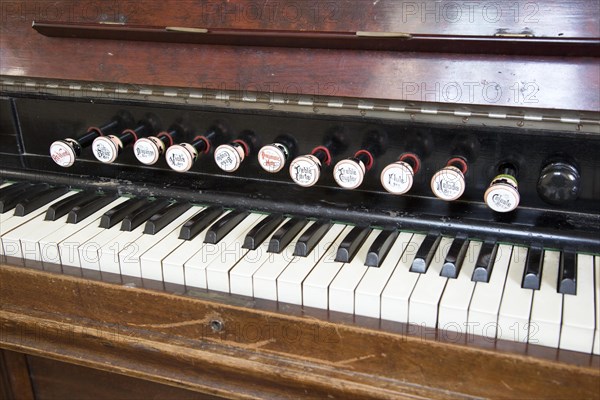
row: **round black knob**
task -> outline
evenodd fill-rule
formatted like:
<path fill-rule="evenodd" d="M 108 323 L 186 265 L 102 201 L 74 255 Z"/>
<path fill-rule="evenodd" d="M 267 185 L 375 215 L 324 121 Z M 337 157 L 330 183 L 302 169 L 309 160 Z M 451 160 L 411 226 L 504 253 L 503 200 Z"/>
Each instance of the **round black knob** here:
<path fill-rule="evenodd" d="M 541 199 L 550 204 L 555 205 L 565 205 L 577 199 L 580 191 L 580 175 L 578 169 L 572 164 L 564 162 L 552 162 L 544 167 L 541 172 L 537 185 L 537 190 Z"/>

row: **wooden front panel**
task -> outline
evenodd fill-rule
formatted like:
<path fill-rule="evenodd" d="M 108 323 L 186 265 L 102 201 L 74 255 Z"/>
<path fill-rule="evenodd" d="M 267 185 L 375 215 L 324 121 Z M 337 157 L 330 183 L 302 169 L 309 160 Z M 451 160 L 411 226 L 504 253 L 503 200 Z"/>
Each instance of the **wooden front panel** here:
<path fill-rule="evenodd" d="M 224 297 L 192 298 L 6 266 L 1 266 L 0 346 L 5 348 L 218 396 L 285 398 L 309 397 L 356 398 L 385 398 L 419 396 L 431 398 L 463 398 L 473 396 L 500 398 L 550 397 L 597 398 L 600 375 L 596 358 L 583 355 L 567 362 L 530 356 L 517 352 L 479 346 L 445 342 L 426 331 L 420 336 L 404 332 L 392 333 L 358 326 L 344 319 L 333 322 L 302 314 L 290 315 L 294 308 L 273 312 L 249 308 L 254 302 Z M 223 330 L 212 330 L 213 320 L 222 322 Z"/>
<path fill-rule="evenodd" d="M 75 2 L 66 1 L 7 1 L 2 3 L 0 46 L 0 74 L 18 77 L 28 76 L 89 81 L 172 86 L 205 89 L 219 89 L 297 94 L 384 99 L 477 105 L 597 111 L 600 107 L 598 87 L 600 68 L 594 58 L 520 57 L 447 54 L 430 54 L 316 49 L 268 48 L 53 38 L 42 36 L 31 28 L 32 20 L 83 22 L 111 22 L 168 26 L 215 26 L 241 28 L 331 30 L 423 31 L 446 34 L 477 34 L 492 35 L 500 29 L 519 32 L 530 26 L 537 35 L 560 35 L 585 36 L 598 31 L 598 22 L 590 17 L 595 11 L 593 4 L 570 8 L 559 2 L 514 2 L 525 14 L 529 3 L 541 7 L 537 24 L 528 24 L 519 17 L 509 24 L 508 10 L 504 9 L 504 19 L 497 21 L 478 16 L 478 23 L 452 23 L 423 13 L 422 7 L 436 7 L 435 2 L 415 2 L 416 16 L 390 0 L 372 6 L 370 2 L 301 2 L 290 0 L 278 2 L 279 9 L 271 11 L 268 4 L 264 3 L 262 18 L 254 18 L 258 2 L 243 0 L 227 2 L 197 2 L 172 0 L 151 2 L 87 0 Z M 561 30 L 555 32 L 556 21 Z M 331 15 L 332 6 L 337 19 Z"/>

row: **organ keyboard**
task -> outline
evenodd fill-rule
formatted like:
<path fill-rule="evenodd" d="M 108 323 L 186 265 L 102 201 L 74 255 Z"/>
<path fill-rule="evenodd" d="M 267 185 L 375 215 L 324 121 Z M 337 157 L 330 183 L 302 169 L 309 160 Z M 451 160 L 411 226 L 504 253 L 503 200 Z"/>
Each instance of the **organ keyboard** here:
<path fill-rule="evenodd" d="M 17 25 L 31 51 L 40 43 L 74 52 L 85 43 L 87 56 L 56 69 L 57 55 L 50 51 L 21 68 L 11 42 L 2 38 L 2 52 L 9 56 L 0 69 L 0 296 L 0 346 L 7 350 L 46 357 L 221 397 L 418 397 L 597 397 L 600 359 L 600 100 L 593 92 L 598 86 L 597 37 L 582 28 L 562 38 L 551 24 L 535 27 L 541 33 L 499 30 L 492 35 L 483 24 L 469 34 L 457 25 L 448 31 L 427 22 L 411 34 L 400 33 L 391 22 L 364 22 L 366 29 L 354 30 L 355 21 L 322 22 L 311 33 L 273 25 L 279 37 L 259 23 L 230 20 L 231 29 L 199 29 L 193 21 L 198 9 L 187 3 L 190 16 L 177 16 L 170 0 L 107 25 L 105 20 L 55 21 L 40 10 L 33 25 Z M 236 85 L 266 76 L 282 79 L 279 89 Z M 381 6 L 331 3 L 345 11 L 398 7 L 384 0 Z M 449 90 L 469 89 L 471 100 L 448 99 Z M 582 27 L 598 7 L 576 15 Z M 305 12 L 304 6 L 284 0 L 284 9 Z M 201 69 L 190 55 L 198 49 L 206 65 Z M 235 0 L 236 11 L 255 4 L 246 0 Z M 424 91 L 419 99 L 405 93 L 405 89 Z M 223 79 L 223 85 L 205 85 L 207 79 Z M 471 370 L 469 377 L 457 377 L 457 371 Z M 118 334 L 104 338 L 115 326 Z M 490 101 L 491 90 L 501 96 Z"/>

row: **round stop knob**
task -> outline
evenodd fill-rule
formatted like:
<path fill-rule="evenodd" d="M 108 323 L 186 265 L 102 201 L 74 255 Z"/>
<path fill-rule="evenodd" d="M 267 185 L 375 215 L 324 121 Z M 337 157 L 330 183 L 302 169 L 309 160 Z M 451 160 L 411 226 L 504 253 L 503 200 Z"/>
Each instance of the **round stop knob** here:
<path fill-rule="evenodd" d="M 152 136 L 144 138 L 138 139 L 134 144 L 133 150 L 136 157 L 138 161 L 146 165 L 152 165 L 156 163 L 165 150 L 165 144 L 159 138 Z"/>
<path fill-rule="evenodd" d="M 517 208 L 520 200 L 517 180 L 511 175 L 502 174 L 495 177 L 486 191 L 484 195 L 484 200 L 488 207 L 497 212 L 510 212 Z"/>
<path fill-rule="evenodd" d="M 581 188 L 581 180 L 579 170 L 573 165 L 566 162 L 559 161 L 550 163 L 543 168 L 540 174 L 537 185 L 537 190 L 540 197 L 546 202 L 553 205 L 565 205 L 577 199 Z"/>
<path fill-rule="evenodd" d="M 358 187 L 362 184 L 366 170 L 365 164 L 361 160 L 354 158 L 349 158 L 339 161 L 335 166 L 333 172 L 334 179 L 339 186 L 346 189 L 354 189 Z"/>
<path fill-rule="evenodd" d="M 100 161 L 104 163 L 113 163 L 116 159 L 122 150 L 123 146 L 121 139 L 114 135 L 109 135 L 96 138 L 92 144 L 92 150 L 95 157 Z"/>
<path fill-rule="evenodd" d="M 321 161 L 315 156 L 309 154 L 307 155 L 299 156 L 292 161 L 289 168 L 290 176 L 295 183 L 304 187 L 310 187 L 317 183 L 320 177 L 321 171 Z"/>
<path fill-rule="evenodd" d="M 431 188 L 435 196 L 446 201 L 452 201 L 461 197 L 464 192 L 466 185 L 464 174 L 460 169 L 454 166 L 446 166 L 435 173 L 431 180 Z"/>
<path fill-rule="evenodd" d="M 53 142 L 50 147 L 50 155 L 53 161 L 58 165 L 62 167 L 69 167 L 73 165 L 77 157 L 81 150 L 80 146 L 78 142 L 72 139 L 65 139 Z"/>
<path fill-rule="evenodd" d="M 191 145 L 187 143 L 181 143 L 169 147 L 166 151 L 166 161 L 170 168 L 178 172 L 183 172 L 187 171 L 191 168 L 198 157 L 198 151 Z"/>
<path fill-rule="evenodd" d="M 381 172 L 380 179 L 383 186 L 389 193 L 400 195 L 408 192 L 412 187 L 414 180 L 414 172 L 412 167 L 409 163 L 402 161 L 397 161 L 385 167 Z"/>
<path fill-rule="evenodd" d="M 237 170 L 240 166 L 246 155 L 244 149 L 242 145 L 237 143 L 231 143 L 229 144 L 224 144 L 219 146 L 215 149 L 214 156 L 215 161 L 219 168 L 227 172 L 233 172 Z"/>

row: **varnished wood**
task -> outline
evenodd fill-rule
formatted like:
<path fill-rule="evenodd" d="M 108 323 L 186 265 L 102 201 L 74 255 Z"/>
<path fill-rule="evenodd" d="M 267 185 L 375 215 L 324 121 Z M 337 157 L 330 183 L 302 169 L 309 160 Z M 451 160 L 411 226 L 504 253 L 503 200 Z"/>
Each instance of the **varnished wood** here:
<path fill-rule="evenodd" d="M 32 400 L 35 398 L 29 372 L 29 366 L 25 355 L 20 353 L 0 349 L 0 393 L 3 393 L 2 398 L 9 400 Z M 0 336 L 1 338 L 1 329 Z"/>
<path fill-rule="evenodd" d="M 246 303 L 211 301 L 209 296 L 194 298 L 114 285 L 8 266 L 0 266 L 0 276 L 2 347 L 206 393 L 228 397 L 253 396 L 291 398 L 298 396 L 348 398 L 382 398 L 420 396 L 432 398 L 456 398 L 475 396 L 498 398 L 551 397 L 598 398 L 597 387 L 600 371 L 589 362 L 577 365 L 475 346 L 430 340 L 427 331 L 423 337 L 390 333 L 377 328 L 371 329 L 340 320 L 334 322 L 311 318 L 300 310 L 298 316 L 248 308 Z M 219 332 L 212 331 L 211 321 L 221 321 L 224 328 Z"/>
<path fill-rule="evenodd" d="M 315 3 L 324 7 L 334 4 L 340 18 L 330 22 L 325 8 L 319 8 L 315 19 L 309 15 L 311 2 L 278 1 L 279 12 L 300 7 L 300 17 L 282 16 L 263 19 L 250 16 L 257 3 L 247 0 L 240 0 L 224 3 L 210 2 L 202 4 L 174 0 L 137 3 L 124 0 L 104 3 L 88 0 L 75 3 L 65 0 L 48 3 L 19 1 L 3 3 L 2 34 L 0 38 L 0 74 L 18 77 L 22 76 L 131 84 L 139 84 L 281 93 L 417 101 L 525 108 L 600 111 L 599 83 L 600 69 L 596 59 L 589 57 L 582 58 L 486 55 L 433 54 L 314 49 L 254 48 L 184 44 L 101 41 L 44 37 L 31 28 L 33 19 L 66 19 L 75 22 L 125 22 L 144 25 L 160 24 L 166 26 L 198 26 L 265 29 L 397 31 L 492 35 L 498 32 L 500 21 L 457 24 L 421 22 L 419 18 L 404 23 L 400 6 L 389 0 L 374 6 L 369 2 Z M 533 29 L 536 35 L 559 37 L 597 37 L 597 21 L 593 19 L 594 4 L 566 9 L 563 3 L 551 1 L 534 4 L 546 9 Z M 507 15 L 500 25 L 518 33 L 530 25 L 522 21 L 510 23 Z M 444 92 L 456 84 L 462 89 L 460 97 Z M 529 3 L 517 2 L 521 10 Z"/>
<path fill-rule="evenodd" d="M 27 356 L 27 360 L 31 373 L 31 378 L 36 389 L 35 396 L 36 400 L 49 400 L 53 399 L 72 400 L 154 399 L 203 400 L 216 400 L 222 398 L 185 390 L 144 380 L 136 379 L 123 375 L 80 366 L 35 356 Z"/>

